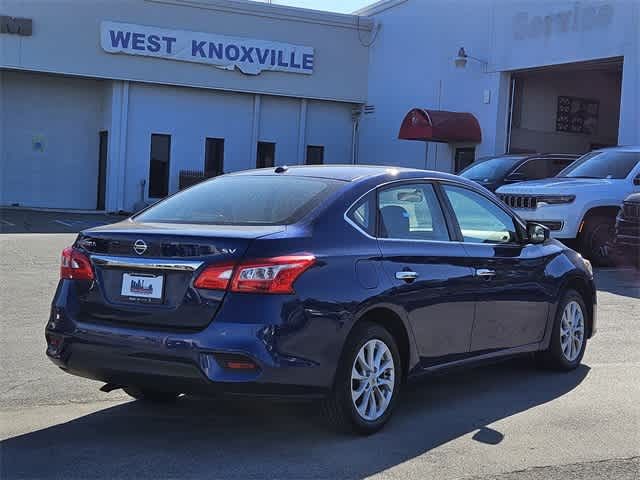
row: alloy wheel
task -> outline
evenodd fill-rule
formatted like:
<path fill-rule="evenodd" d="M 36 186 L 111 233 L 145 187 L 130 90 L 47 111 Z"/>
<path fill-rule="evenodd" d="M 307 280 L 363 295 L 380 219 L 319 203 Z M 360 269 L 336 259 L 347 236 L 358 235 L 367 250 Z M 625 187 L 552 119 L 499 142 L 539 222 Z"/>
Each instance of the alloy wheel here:
<path fill-rule="evenodd" d="M 351 380 L 351 395 L 353 403 L 359 415 L 365 420 L 374 421 L 381 417 L 387 409 L 393 396 L 395 384 L 395 367 L 392 354 L 388 346 L 382 341 L 378 339 L 371 339 L 363 345 L 356 356 L 352 367 Z"/>
<path fill-rule="evenodd" d="M 565 306 L 561 320 L 560 329 L 560 341 L 562 352 L 567 361 L 572 362 L 576 360 L 580 354 L 583 345 L 585 328 L 584 327 L 584 317 L 581 306 L 575 301 L 571 301 Z"/>

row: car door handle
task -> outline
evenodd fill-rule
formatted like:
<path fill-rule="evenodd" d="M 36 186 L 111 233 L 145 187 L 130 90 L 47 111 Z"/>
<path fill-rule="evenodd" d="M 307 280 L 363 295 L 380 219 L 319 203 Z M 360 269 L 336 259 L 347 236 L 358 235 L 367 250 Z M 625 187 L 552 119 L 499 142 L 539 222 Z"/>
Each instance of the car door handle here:
<path fill-rule="evenodd" d="M 493 270 L 487 269 L 476 269 L 476 276 L 486 278 L 491 278 L 495 276 L 496 274 L 497 273 Z"/>
<path fill-rule="evenodd" d="M 395 275 L 396 279 L 405 281 L 410 282 L 418 278 L 419 274 L 416 272 L 407 270 L 407 271 L 402 270 L 404 271 L 395 272 L 397 273 Z"/>

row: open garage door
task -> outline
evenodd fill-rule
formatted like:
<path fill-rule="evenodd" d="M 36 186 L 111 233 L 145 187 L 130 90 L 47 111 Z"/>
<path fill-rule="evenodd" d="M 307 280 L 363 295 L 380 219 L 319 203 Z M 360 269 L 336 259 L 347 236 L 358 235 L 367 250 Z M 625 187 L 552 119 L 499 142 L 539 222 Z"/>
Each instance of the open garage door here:
<path fill-rule="evenodd" d="M 620 109 L 622 72 L 622 57 L 603 60 L 566 64 L 513 72 L 508 151 L 512 153 L 569 153 L 582 154 L 594 149 L 617 144 Z"/>

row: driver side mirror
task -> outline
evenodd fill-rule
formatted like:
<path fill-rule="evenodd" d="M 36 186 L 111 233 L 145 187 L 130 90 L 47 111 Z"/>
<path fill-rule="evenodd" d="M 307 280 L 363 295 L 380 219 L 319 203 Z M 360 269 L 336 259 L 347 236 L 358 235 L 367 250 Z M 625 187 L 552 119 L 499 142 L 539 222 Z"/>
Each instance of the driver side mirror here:
<path fill-rule="evenodd" d="M 528 222 L 527 225 L 527 233 L 528 239 L 531 244 L 542 244 L 547 241 L 550 237 L 550 230 L 546 227 L 538 223 Z"/>

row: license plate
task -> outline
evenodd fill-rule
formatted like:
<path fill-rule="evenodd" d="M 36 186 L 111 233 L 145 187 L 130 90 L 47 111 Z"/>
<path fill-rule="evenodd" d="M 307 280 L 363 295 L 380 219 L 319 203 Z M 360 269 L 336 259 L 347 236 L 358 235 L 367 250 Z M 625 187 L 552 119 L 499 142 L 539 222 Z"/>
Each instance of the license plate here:
<path fill-rule="evenodd" d="M 163 275 L 146 275 L 123 273 L 122 283 L 121 296 L 130 297 L 154 299 L 162 299 L 163 283 Z"/>

